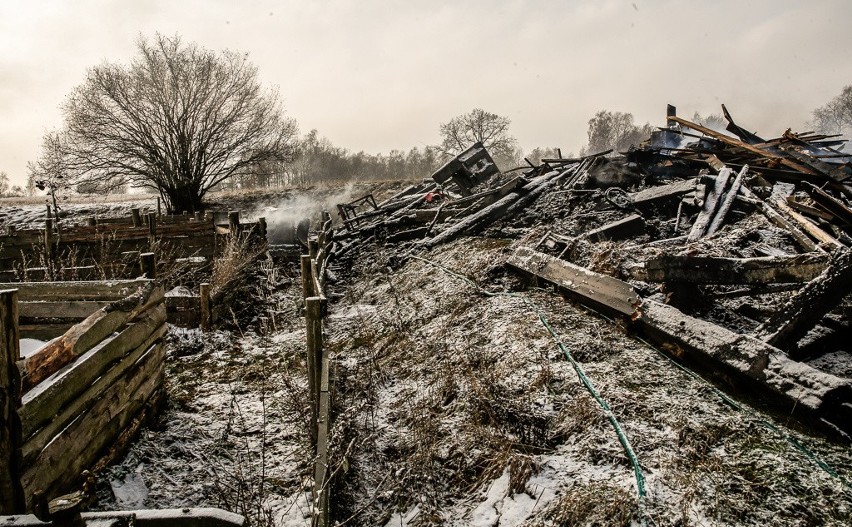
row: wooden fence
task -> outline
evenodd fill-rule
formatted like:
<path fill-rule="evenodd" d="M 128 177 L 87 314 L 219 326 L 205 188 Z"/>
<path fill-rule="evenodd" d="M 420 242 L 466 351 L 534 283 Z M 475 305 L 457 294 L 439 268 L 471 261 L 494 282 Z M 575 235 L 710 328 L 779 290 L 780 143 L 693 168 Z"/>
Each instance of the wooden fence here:
<path fill-rule="evenodd" d="M 123 218 L 92 219 L 87 226 L 60 226 L 51 218 L 47 218 L 44 229 L 32 230 L 18 230 L 10 227 L 8 233 L 0 238 L 0 280 L 15 281 L 121 279 L 139 276 L 142 253 L 156 252 L 159 266 L 168 265 L 176 261 L 197 258 L 206 265 L 222 252 L 226 236 L 234 232 L 251 232 L 266 239 L 266 223 L 264 217 L 253 223 L 240 223 L 240 214 L 237 210 L 226 213 L 209 212 L 204 215 L 158 216 L 153 213 L 144 214 L 134 208 L 131 216 Z"/>
<path fill-rule="evenodd" d="M 328 213 L 324 211 L 318 235 L 309 239 L 309 254 L 301 257 L 302 286 L 305 305 L 308 376 L 308 381 L 312 404 L 312 435 L 316 442 L 316 455 L 314 465 L 313 507 L 312 522 L 313 527 L 325 527 L 330 525 L 330 507 L 331 479 L 329 469 L 329 436 L 331 403 L 329 354 L 323 340 L 323 319 L 326 314 L 327 300 L 325 296 L 326 270 L 330 255 L 330 249 L 333 237 L 332 222 Z"/>
<path fill-rule="evenodd" d="M 0 451 L 0 514 L 18 514 L 25 508 L 32 510 L 37 492 L 49 500 L 66 492 L 79 481 L 83 471 L 94 467 L 96 462 L 115 455 L 141 425 L 162 392 L 164 369 L 164 351 L 162 340 L 167 328 L 163 286 L 155 280 L 139 279 L 127 281 L 0 284 Z M 55 338 L 21 358 L 20 338 L 51 338 L 44 328 L 47 320 Z"/>

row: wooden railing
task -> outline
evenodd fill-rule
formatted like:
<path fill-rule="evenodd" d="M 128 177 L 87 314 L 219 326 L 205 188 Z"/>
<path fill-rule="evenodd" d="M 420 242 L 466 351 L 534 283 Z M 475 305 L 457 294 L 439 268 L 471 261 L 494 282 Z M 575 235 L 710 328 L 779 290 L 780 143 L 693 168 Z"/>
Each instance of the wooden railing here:
<path fill-rule="evenodd" d="M 162 340 L 167 328 L 163 286 L 154 280 L 140 279 L 128 281 L 0 284 L 0 306 L 3 338 L 0 351 L 0 488 L 0 513 L 20 513 L 22 506 L 32 509 L 37 491 L 49 500 L 68 491 L 80 478 L 82 472 L 93 467 L 97 461 L 119 450 L 121 441 L 129 438 L 162 392 L 164 369 L 164 351 Z M 20 357 L 19 338 L 51 336 L 38 324 L 41 319 L 60 320 L 71 327 L 25 357 Z M 54 333 L 61 332 L 62 327 L 51 327 Z M 19 326 L 18 318 L 27 323 Z"/>

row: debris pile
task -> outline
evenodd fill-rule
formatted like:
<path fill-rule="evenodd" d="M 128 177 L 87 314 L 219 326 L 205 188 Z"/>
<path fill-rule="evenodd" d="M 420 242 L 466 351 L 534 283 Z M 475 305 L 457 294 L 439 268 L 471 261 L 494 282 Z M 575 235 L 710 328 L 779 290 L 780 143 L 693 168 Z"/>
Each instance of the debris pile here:
<path fill-rule="evenodd" d="M 336 239 L 332 252 L 337 258 L 369 242 L 392 247 L 391 267 L 412 256 L 468 234 L 517 240 L 506 262 L 509 268 L 556 285 L 587 306 L 624 320 L 631 328 L 657 341 L 670 355 L 697 366 L 734 389 L 750 391 L 784 411 L 794 411 L 801 420 L 847 439 L 852 430 L 852 358 L 844 335 L 850 335 L 850 292 L 852 288 L 852 157 L 839 149 L 844 141 L 835 136 L 787 131 L 779 138 L 764 139 L 736 124 L 725 107 L 727 134 L 681 118 L 669 107 L 667 122 L 643 144 L 622 154 L 602 153 L 578 159 L 550 159 L 502 174 L 479 142 L 436 171 L 432 178 L 411 186 L 379 204 L 371 194 L 337 207 L 347 232 Z"/>

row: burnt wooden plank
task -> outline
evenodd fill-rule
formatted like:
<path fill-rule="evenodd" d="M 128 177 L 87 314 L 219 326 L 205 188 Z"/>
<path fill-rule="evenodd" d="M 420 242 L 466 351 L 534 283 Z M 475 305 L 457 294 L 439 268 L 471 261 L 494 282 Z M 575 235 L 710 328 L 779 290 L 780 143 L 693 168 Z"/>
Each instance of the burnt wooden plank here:
<path fill-rule="evenodd" d="M 47 301 L 68 299 L 79 300 L 120 300 L 132 294 L 151 281 L 146 279 L 137 279 L 133 280 L 84 281 L 72 282 L 36 282 L 0 283 L 0 289 L 14 288 L 19 290 L 19 298 L 20 302 L 43 300 Z"/>
<path fill-rule="evenodd" d="M 674 198 L 686 194 L 695 190 L 696 183 L 696 179 L 692 178 L 665 185 L 652 187 L 635 193 L 629 194 L 631 200 L 635 206 L 640 206 L 664 199 Z"/>
<path fill-rule="evenodd" d="M 729 168 L 723 168 L 715 178 L 714 183 L 704 201 L 703 207 L 695 221 L 687 237 L 687 241 L 696 241 L 704 236 L 715 215 L 726 186 L 732 172 Z"/>
<path fill-rule="evenodd" d="M 615 240 L 619 240 L 643 234 L 645 230 L 645 222 L 643 218 L 637 214 L 633 214 L 619 220 L 609 223 L 585 233 L 584 237 L 592 241 Z"/>
<path fill-rule="evenodd" d="M 511 267 L 553 283 L 568 292 L 580 302 L 596 309 L 602 309 L 629 317 L 633 315 L 639 298 L 632 286 L 618 279 L 591 271 L 585 268 L 526 247 L 519 247 L 506 262 Z"/>
<path fill-rule="evenodd" d="M 828 266 L 830 259 L 826 253 L 814 252 L 800 255 L 745 258 L 734 258 L 666 255 L 651 259 L 628 271 L 635 279 L 652 282 L 687 282 L 697 284 L 761 284 L 784 283 L 804 283 L 818 276 Z"/>

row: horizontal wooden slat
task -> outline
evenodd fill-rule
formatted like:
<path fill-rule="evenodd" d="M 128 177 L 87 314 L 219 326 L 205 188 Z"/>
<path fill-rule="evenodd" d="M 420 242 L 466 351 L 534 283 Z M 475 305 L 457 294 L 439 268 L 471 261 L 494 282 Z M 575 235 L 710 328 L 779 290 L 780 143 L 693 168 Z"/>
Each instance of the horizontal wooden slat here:
<path fill-rule="evenodd" d="M 98 310 L 110 304 L 110 301 L 80 301 L 71 300 L 67 301 L 41 301 L 19 302 L 19 316 L 23 318 L 86 318 Z"/>
<path fill-rule="evenodd" d="M 149 279 L 136 279 L 132 280 L 94 281 L 59 282 L 42 282 L 0 283 L 0 289 L 18 289 L 20 302 L 28 301 L 73 299 L 74 300 L 118 300 L 128 296 L 148 283 Z"/>

